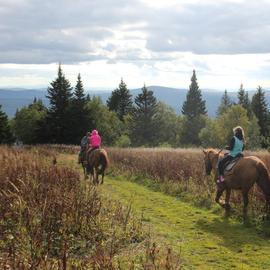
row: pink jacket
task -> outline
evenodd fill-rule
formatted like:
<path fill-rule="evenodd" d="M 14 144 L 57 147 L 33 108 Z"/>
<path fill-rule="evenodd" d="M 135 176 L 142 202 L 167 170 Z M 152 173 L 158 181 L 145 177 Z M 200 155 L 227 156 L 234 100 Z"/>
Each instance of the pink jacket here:
<path fill-rule="evenodd" d="M 89 143 L 90 147 L 100 147 L 101 143 L 101 137 L 99 135 L 97 130 L 93 130 L 89 138 Z"/>

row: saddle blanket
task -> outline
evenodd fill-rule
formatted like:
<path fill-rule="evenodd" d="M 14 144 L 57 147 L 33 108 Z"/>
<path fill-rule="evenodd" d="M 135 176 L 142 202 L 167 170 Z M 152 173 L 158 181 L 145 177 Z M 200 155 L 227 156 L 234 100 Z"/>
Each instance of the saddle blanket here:
<path fill-rule="evenodd" d="M 230 161 L 225 164 L 224 169 L 224 174 L 232 170 L 233 168 L 242 157 L 243 156 L 237 156 Z"/>

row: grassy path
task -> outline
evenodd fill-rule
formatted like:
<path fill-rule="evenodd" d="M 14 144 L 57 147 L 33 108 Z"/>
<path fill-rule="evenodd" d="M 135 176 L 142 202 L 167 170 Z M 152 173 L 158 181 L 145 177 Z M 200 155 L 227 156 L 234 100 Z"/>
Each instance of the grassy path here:
<path fill-rule="evenodd" d="M 133 210 L 139 214 L 143 213 L 144 221 L 149 224 L 159 239 L 162 239 L 174 247 L 176 251 L 181 251 L 181 255 L 184 261 L 185 269 L 238 269 L 270 269 L 270 239 L 265 239 L 255 232 L 255 228 L 249 228 L 241 223 L 231 219 L 224 219 L 221 214 L 215 214 L 213 210 L 199 209 L 192 205 L 162 193 L 153 191 L 144 186 L 126 180 L 120 177 L 115 178 L 106 176 L 104 185 L 99 188 L 107 195 L 122 201 L 124 203 L 132 203 Z"/>

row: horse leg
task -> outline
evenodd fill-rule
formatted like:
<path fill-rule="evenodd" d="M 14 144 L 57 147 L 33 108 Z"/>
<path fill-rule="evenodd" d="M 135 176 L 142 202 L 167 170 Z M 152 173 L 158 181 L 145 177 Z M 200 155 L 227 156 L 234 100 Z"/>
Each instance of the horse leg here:
<path fill-rule="evenodd" d="M 242 191 L 243 201 L 244 204 L 243 209 L 243 213 L 245 219 L 247 215 L 247 209 L 249 201 L 248 194 L 248 192 L 246 191 Z"/>
<path fill-rule="evenodd" d="M 231 207 L 230 206 L 229 202 L 231 193 L 231 189 L 229 188 L 226 189 L 225 206 L 224 204 L 224 206 L 227 211 L 229 211 Z"/>
<path fill-rule="evenodd" d="M 82 162 L 82 165 L 84 176 L 85 181 L 87 178 L 87 171 L 86 167 Z"/>
<path fill-rule="evenodd" d="M 223 205 L 224 204 L 220 203 L 220 197 L 222 196 L 224 189 L 225 191 L 225 187 L 221 182 L 218 186 L 215 200 L 216 202 L 217 203 L 221 206 L 223 207 Z"/>
<path fill-rule="evenodd" d="M 102 185 L 104 181 L 104 171 L 103 169 L 101 176 L 102 174 L 101 183 Z"/>
<path fill-rule="evenodd" d="M 93 166 L 91 169 L 91 180 L 94 185 L 95 183 L 94 170 Z"/>
<path fill-rule="evenodd" d="M 95 180 L 97 185 L 99 184 L 98 175 L 99 175 L 98 168 L 98 166 L 95 170 L 95 177 L 96 175 L 95 179 L 97 180 Z"/>

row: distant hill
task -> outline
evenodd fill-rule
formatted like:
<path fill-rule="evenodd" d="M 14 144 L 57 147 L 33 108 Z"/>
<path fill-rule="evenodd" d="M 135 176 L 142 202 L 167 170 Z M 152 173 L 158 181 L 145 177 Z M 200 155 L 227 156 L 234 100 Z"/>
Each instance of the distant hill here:
<path fill-rule="evenodd" d="M 31 103 L 35 97 L 42 99 L 46 107 L 49 103 L 46 97 L 46 89 L 27 89 L 13 88 L 11 89 L 0 89 L 0 103 L 3 109 L 11 119 L 15 114 L 16 110 Z M 161 101 L 167 104 L 173 108 L 176 112 L 176 113 L 180 114 L 182 105 L 186 97 L 187 89 L 181 89 L 171 88 L 159 86 L 149 86 L 148 88 L 152 90 L 159 101 Z M 214 117 L 220 102 L 223 92 L 207 89 L 202 89 L 203 100 L 204 98 L 206 100 L 206 104 L 209 116 Z M 106 91 L 86 91 L 92 96 L 100 96 L 100 97 L 104 103 L 111 94 L 110 90 Z M 233 101 L 237 100 L 237 92 L 227 92 Z M 140 89 L 132 89 L 131 92 L 134 98 L 141 90 Z M 269 105 L 270 103 L 270 91 L 266 91 L 266 97 Z M 255 91 L 250 90 L 249 93 L 251 97 Z"/>

